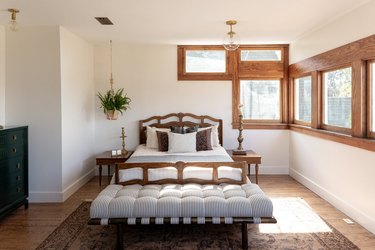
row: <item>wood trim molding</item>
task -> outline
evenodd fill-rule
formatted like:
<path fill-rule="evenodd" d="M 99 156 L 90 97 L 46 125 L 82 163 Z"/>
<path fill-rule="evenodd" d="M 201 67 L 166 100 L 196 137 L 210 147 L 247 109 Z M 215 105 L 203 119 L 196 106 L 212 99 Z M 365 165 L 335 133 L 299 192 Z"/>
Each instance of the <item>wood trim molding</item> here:
<path fill-rule="evenodd" d="M 311 128 L 297 125 L 293 124 L 290 124 L 290 130 L 312 136 L 332 141 L 344 144 L 351 146 L 356 147 L 375 152 L 375 140 L 371 140 L 366 138 L 359 138 L 348 135 L 333 132 L 325 130 Z"/>
<path fill-rule="evenodd" d="M 232 71 L 230 66 L 232 60 L 231 58 L 233 53 L 227 51 L 220 45 L 177 45 L 177 70 L 178 74 L 177 76 L 178 80 L 232 80 Z M 188 73 L 185 71 L 186 65 L 186 60 L 185 56 L 186 54 L 186 50 L 220 50 L 225 51 L 226 57 L 225 55 L 226 61 L 226 72 L 220 73 L 209 73 L 211 72 L 203 73 Z"/>
<path fill-rule="evenodd" d="M 375 35 L 373 35 L 359 40 L 325 52 L 309 58 L 297 63 L 295 63 L 289 66 L 289 72 L 292 77 L 301 75 L 306 74 L 313 71 L 319 71 L 324 70 L 335 67 L 339 67 L 342 65 L 346 65 L 358 60 L 369 60 L 375 57 Z"/>

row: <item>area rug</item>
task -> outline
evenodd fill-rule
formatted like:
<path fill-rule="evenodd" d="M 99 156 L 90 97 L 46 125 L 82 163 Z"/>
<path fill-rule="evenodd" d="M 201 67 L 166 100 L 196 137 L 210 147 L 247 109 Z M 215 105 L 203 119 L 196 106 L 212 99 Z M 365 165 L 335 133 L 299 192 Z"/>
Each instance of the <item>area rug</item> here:
<path fill-rule="evenodd" d="M 274 214 L 278 221 L 278 224 L 248 225 L 249 249 L 360 249 L 315 213 L 302 198 L 286 198 L 272 199 L 274 206 Z M 126 249 L 146 250 L 151 249 L 161 249 L 165 250 L 176 249 L 241 249 L 241 225 L 176 225 L 158 226 L 126 226 L 124 232 L 124 243 Z M 90 202 L 83 202 L 65 221 L 60 224 L 52 234 L 47 237 L 37 249 L 116 249 L 116 226 L 88 226 Z"/>

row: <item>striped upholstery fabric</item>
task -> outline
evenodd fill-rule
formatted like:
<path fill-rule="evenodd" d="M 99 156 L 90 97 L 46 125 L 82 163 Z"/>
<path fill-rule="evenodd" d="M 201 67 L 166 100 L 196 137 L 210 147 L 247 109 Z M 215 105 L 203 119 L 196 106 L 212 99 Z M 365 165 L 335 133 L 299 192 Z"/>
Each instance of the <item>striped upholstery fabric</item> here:
<path fill-rule="evenodd" d="M 92 203 L 90 211 L 91 218 L 109 219 L 112 218 L 128 218 L 128 224 L 134 224 L 137 218 L 141 218 L 141 224 L 149 224 L 151 218 L 155 219 L 157 224 L 162 224 L 165 218 L 171 219 L 171 223 L 178 224 L 181 217 L 184 224 L 189 224 L 192 218 L 197 218 L 199 224 L 204 224 L 207 217 L 212 218 L 213 223 L 219 224 L 221 220 L 228 224 L 232 223 L 234 217 L 252 217 L 257 221 L 261 222 L 261 217 L 272 217 L 273 211 L 273 207 L 271 201 L 256 184 L 232 185 L 227 184 L 215 185 L 208 185 L 190 184 L 182 185 L 176 184 L 154 185 L 123 185 L 110 185 L 105 188 Z"/>

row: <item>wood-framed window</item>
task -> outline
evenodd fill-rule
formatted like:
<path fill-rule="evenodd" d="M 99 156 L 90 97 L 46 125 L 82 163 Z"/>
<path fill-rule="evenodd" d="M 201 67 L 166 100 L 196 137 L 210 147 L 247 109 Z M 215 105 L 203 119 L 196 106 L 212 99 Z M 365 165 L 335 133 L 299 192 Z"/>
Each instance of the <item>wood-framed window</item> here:
<path fill-rule="evenodd" d="M 242 109 L 244 122 L 247 123 L 253 122 L 256 123 L 270 123 L 274 122 L 281 123 L 281 86 L 280 79 L 266 79 L 268 80 L 260 79 L 240 79 L 240 102 L 243 106 Z"/>
<path fill-rule="evenodd" d="M 373 139 L 375 139 L 375 60 L 371 60 L 368 64 L 368 98 L 369 102 L 368 109 L 369 110 L 368 115 L 368 136 Z"/>
<path fill-rule="evenodd" d="M 289 66 L 289 72 L 291 79 L 310 74 L 312 77 L 312 100 L 311 127 L 303 126 L 296 124 L 290 124 L 290 130 L 302 133 L 368 150 L 375 151 L 374 118 L 374 80 L 375 46 L 375 35 L 372 35 L 303 60 Z M 346 72 L 347 84 L 342 84 L 341 88 L 338 92 L 339 97 L 351 99 L 351 109 L 340 107 L 346 110 L 338 112 L 341 117 L 341 122 L 335 125 L 335 122 L 328 121 L 324 114 L 328 112 L 326 105 L 328 101 L 327 90 L 325 74 L 332 71 L 346 69 L 351 72 L 351 77 L 348 76 L 350 72 Z M 340 100 L 343 106 L 348 105 L 349 100 L 344 101 Z M 349 78 L 351 83 L 349 88 Z"/>
<path fill-rule="evenodd" d="M 232 90 L 232 122 L 233 128 L 238 128 L 239 113 L 238 108 L 240 104 L 244 104 L 243 111 L 244 115 L 243 126 L 246 129 L 288 129 L 288 81 L 289 45 L 284 44 L 272 45 L 241 45 L 239 49 L 234 53 L 234 60 Z"/>
<path fill-rule="evenodd" d="M 229 57 L 229 53 L 221 46 L 216 46 L 212 45 L 208 46 L 198 45 L 197 46 L 191 45 L 178 45 L 178 80 L 231 80 L 231 70 Z"/>
<path fill-rule="evenodd" d="M 344 133 L 351 134 L 352 122 L 352 67 L 346 67 L 344 68 L 334 69 L 327 71 L 322 72 L 322 78 L 323 82 L 322 91 L 322 128 L 328 130 Z"/>
<path fill-rule="evenodd" d="M 312 108 L 311 104 L 312 98 L 312 76 L 310 75 L 299 77 L 293 79 L 293 104 L 294 108 L 293 110 L 294 120 L 293 118 L 294 123 L 307 126 L 311 125 L 311 112 Z"/>

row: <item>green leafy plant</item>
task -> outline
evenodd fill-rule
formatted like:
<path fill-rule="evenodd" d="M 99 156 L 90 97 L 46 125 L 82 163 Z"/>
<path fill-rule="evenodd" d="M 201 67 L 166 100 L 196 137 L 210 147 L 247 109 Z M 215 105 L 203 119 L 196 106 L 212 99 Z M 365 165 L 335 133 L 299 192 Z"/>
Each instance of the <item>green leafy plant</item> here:
<path fill-rule="evenodd" d="M 113 90 L 109 90 L 103 94 L 102 95 L 99 91 L 97 96 L 98 96 L 101 102 L 101 108 L 103 108 L 104 113 L 108 113 L 106 112 L 111 111 L 118 110 L 121 114 L 129 108 L 130 108 L 130 104 L 131 100 L 127 95 L 127 93 L 123 94 L 124 89 L 122 87 L 120 90 L 119 88 L 116 92 Z"/>

